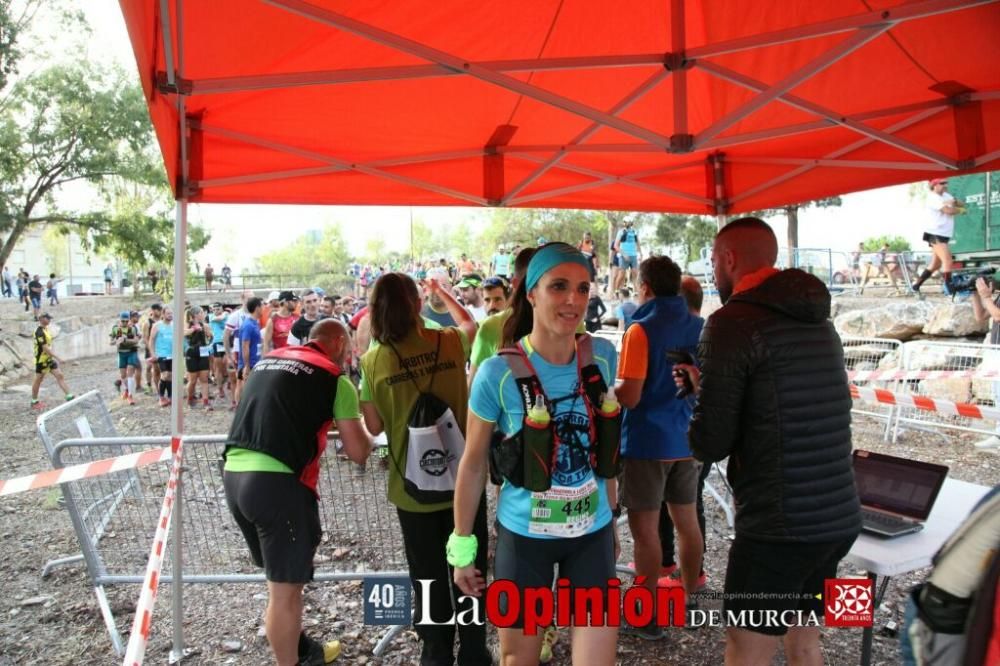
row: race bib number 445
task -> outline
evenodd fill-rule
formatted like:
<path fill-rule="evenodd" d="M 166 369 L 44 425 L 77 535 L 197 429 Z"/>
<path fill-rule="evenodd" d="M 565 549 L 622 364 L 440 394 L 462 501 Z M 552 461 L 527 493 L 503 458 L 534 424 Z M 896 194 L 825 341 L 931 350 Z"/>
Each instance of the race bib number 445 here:
<path fill-rule="evenodd" d="M 592 478 L 580 486 L 574 487 L 554 486 L 545 492 L 536 492 L 531 494 L 531 516 L 529 522 L 529 533 L 540 534 L 558 537 L 576 537 L 587 533 L 595 523 L 599 500 L 597 482 Z"/>

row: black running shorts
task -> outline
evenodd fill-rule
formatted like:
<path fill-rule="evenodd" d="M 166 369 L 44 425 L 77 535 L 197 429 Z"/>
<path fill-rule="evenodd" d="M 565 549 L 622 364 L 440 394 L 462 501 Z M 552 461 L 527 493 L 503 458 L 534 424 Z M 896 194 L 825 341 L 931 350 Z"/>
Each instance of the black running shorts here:
<path fill-rule="evenodd" d="M 254 563 L 265 570 L 266 580 L 273 582 L 303 584 L 313 580 L 313 559 L 322 535 L 316 495 L 293 474 L 277 472 L 227 472 L 223 473 L 227 504 L 245 539 Z"/>
<path fill-rule="evenodd" d="M 824 581 L 828 578 L 836 578 L 838 563 L 850 550 L 855 538 L 825 543 L 787 543 L 758 541 L 737 535 L 730 549 L 725 583 L 724 611 L 767 611 L 765 610 L 815 612 L 820 619 L 824 614 L 823 599 L 816 596 L 824 594 Z M 758 633 L 779 636 L 786 634 L 788 628 L 781 626 L 747 627 L 743 627 Z"/>
<path fill-rule="evenodd" d="M 510 579 L 522 591 L 529 587 L 551 587 L 555 581 L 553 567 L 558 562 L 558 577 L 569 579 L 571 588 L 600 588 L 607 591 L 608 580 L 615 577 L 613 521 L 600 530 L 576 538 L 542 539 L 527 537 L 512 532 L 498 523 L 494 572 L 495 580 Z M 523 605 L 522 612 L 512 627 L 523 628 Z M 505 596 L 501 595 L 500 600 L 501 611 L 505 614 L 507 609 Z"/>

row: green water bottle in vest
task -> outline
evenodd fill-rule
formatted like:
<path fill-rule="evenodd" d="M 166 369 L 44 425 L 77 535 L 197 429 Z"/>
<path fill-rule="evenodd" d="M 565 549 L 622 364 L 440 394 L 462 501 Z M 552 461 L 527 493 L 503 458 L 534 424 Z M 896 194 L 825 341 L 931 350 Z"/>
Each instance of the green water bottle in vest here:
<path fill-rule="evenodd" d="M 528 411 L 525 419 L 523 431 L 523 454 L 524 488 L 534 492 L 543 492 L 550 489 L 552 470 L 554 463 L 554 438 L 551 426 L 551 418 L 542 395 L 537 395 L 534 404 Z"/>
<path fill-rule="evenodd" d="M 615 396 L 613 388 L 609 388 L 602 401 L 596 416 L 596 427 L 597 441 L 592 446 L 594 457 L 593 467 L 596 475 L 602 478 L 612 478 L 617 476 L 621 470 L 620 448 L 621 438 L 621 407 Z"/>

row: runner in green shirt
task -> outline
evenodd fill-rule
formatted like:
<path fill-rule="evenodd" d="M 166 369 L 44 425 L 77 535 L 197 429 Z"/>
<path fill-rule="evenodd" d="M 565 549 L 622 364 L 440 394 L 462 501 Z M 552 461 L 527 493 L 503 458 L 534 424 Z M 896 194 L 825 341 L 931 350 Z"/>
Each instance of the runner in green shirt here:
<path fill-rule="evenodd" d="M 428 289 L 439 296 L 458 325 L 434 331 L 426 327 L 420 317 L 421 300 L 414 280 L 402 273 L 387 273 L 376 280 L 370 303 L 371 337 L 377 344 L 361 357 L 361 406 L 368 429 L 375 435 L 386 431 L 389 448 L 389 500 L 396 505 L 414 594 L 414 626 L 422 643 L 421 663 L 454 663 L 455 624 L 422 623 L 452 616 L 455 608 L 465 608 L 468 603 L 459 600 L 459 591 L 452 586 L 444 549 L 454 526 L 452 501 L 423 505 L 407 494 L 402 473 L 406 470 L 409 416 L 421 392 L 431 393 L 449 406 L 464 434 L 468 401 L 465 367 L 470 347 L 476 336 L 476 324 L 470 313 L 433 279 L 428 279 Z M 473 666 L 488 666 L 493 663 L 486 647 L 485 624 L 458 625 L 459 647 L 456 663 Z M 484 542 L 487 534 L 485 493 L 481 493 L 474 528 Z M 479 564 L 486 569 L 486 548 Z M 430 618 L 423 618 L 423 608 L 430 608 Z M 426 579 L 432 581 L 428 592 L 424 587 Z"/>

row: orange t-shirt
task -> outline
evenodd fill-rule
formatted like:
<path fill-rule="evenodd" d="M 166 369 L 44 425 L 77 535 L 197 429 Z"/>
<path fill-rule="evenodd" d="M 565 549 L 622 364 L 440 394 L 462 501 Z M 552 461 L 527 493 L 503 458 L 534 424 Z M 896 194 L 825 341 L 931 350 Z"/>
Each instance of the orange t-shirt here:
<path fill-rule="evenodd" d="M 645 380 L 648 372 L 648 356 L 649 348 L 648 339 L 644 330 L 641 325 L 630 325 L 624 334 L 619 355 L 617 378 L 622 379 Z"/>

